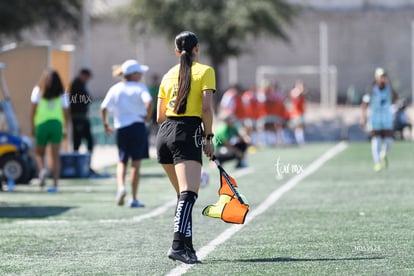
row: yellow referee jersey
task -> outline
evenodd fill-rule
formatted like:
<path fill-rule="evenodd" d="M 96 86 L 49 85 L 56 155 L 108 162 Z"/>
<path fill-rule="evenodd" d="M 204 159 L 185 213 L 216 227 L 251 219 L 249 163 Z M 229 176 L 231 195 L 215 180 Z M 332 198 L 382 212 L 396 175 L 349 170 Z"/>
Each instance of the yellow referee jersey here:
<path fill-rule="evenodd" d="M 177 114 L 174 112 L 174 108 L 176 97 L 178 90 L 178 80 L 180 64 L 179 64 L 170 69 L 164 76 L 161 82 L 158 95 L 159 98 L 165 99 L 166 105 L 166 117 L 183 116 L 191 116 L 202 117 L 202 91 L 207 90 L 216 90 L 215 77 L 214 69 L 212 67 L 196 62 L 192 63 L 191 71 L 192 77 L 190 91 L 187 100 L 186 112 L 182 114 Z"/>

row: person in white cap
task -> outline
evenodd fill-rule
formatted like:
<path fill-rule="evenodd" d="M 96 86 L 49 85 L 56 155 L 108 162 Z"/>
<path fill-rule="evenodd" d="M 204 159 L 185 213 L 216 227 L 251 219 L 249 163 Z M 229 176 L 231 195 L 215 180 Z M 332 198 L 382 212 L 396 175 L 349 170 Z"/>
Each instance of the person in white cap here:
<path fill-rule="evenodd" d="M 119 206 L 123 205 L 126 195 L 125 181 L 127 164 L 130 159 L 132 160 L 131 167 L 131 178 L 132 198 L 129 204 L 130 208 L 139 207 L 144 207 L 144 204 L 138 200 L 137 195 L 140 176 L 140 170 L 141 160 L 149 157 L 149 151 L 147 129 L 145 123 L 151 121 L 152 103 L 152 98 L 146 86 L 139 82 L 145 72 L 149 69 L 147 65 L 141 65 L 137 60 L 126 60 L 121 66 L 123 80 L 112 86 L 108 91 L 101 105 L 101 114 L 106 134 L 111 134 L 115 132 L 119 158 L 117 166 L 117 190 L 116 201 Z M 114 127 L 115 131 L 110 127 L 108 120 L 108 111 L 113 112 Z"/>
<path fill-rule="evenodd" d="M 361 106 L 362 110 L 361 123 L 363 126 L 368 125 L 368 128 L 371 132 L 371 149 L 374 162 L 374 171 L 380 171 L 388 166 L 388 153 L 393 141 L 393 121 L 392 104 L 397 100 L 398 96 L 396 92 L 392 88 L 388 78 L 386 72 L 383 68 L 377 68 L 375 72 L 375 81 L 371 93 L 367 94 L 363 97 Z M 368 107 L 370 112 L 369 116 L 367 116 Z"/>

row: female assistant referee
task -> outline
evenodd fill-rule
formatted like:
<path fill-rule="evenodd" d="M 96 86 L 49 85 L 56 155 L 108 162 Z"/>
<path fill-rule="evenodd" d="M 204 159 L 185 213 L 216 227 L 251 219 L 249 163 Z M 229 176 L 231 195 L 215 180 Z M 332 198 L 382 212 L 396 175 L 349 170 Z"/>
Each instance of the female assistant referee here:
<path fill-rule="evenodd" d="M 175 52 L 179 59 L 179 63 L 168 71 L 163 77 L 159 89 L 157 107 L 157 122 L 160 126 L 156 142 L 158 161 L 163 167 L 177 194 L 178 200 L 175 211 L 172 246 L 168 252 L 168 257 L 173 260 L 177 260 L 189 264 L 199 263 L 192 242 L 192 209 L 197 198 L 200 185 L 202 158 L 202 148 L 207 157 L 211 158 L 214 152 L 212 127 L 213 121 L 212 98 L 215 91 L 215 73 L 213 68 L 198 62 L 199 48 L 198 40 L 195 34 L 191 32 L 185 31 L 175 37 Z"/>

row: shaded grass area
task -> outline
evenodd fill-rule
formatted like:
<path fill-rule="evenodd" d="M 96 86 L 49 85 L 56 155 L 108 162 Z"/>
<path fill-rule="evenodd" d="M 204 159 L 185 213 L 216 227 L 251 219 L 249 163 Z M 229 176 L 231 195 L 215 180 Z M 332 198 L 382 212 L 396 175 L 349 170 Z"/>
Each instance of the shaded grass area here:
<path fill-rule="evenodd" d="M 404 275 L 413 274 L 414 243 L 412 237 L 414 206 L 413 180 L 414 174 L 412 169 L 414 148 L 411 143 L 395 143 L 391 153 L 389 170 L 374 174 L 368 143 L 351 144 L 345 151 L 297 185 L 264 213 L 256 218 L 209 255 L 202 264 L 191 268 L 187 275 Z M 133 209 L 116 206 L 114 200 L 116 187 L 114 179 L 94 179 L 62 180 L 60 194 L 49 194 L 40 191 L 36 185 L 18 186 L 15 193 L 0 193 L 0 250 L 2 257 L 0 264 L 0 275 L 163 275 L 178 265 L 165 257 L 171 243 L 173 209 L 152 218 L 137 222 L 133 219 L 148 213 L 175 198 L 173 189 L 169 184 L 160 167 L 152 160 L 147 160 L 143 165 L 139 194 L 146 207 L 141 209 Z M 235 177 L 240 187 L 240 191 L 246 195 L 253 210 L 273 191 L 295 176 L 297 172 L 286 170 L 282 179 L 278 176 L 277 165 L 297 165 L 306 169 L 310 163 L 333 145 L 331 144 L 313 144 L 300 148 L 259 149 L 257 153 L 249 156 L 250 172 L 242 173 L 233 169 L 234 163 L 224 163 L 225 169 Z M 217 169 L 206 162 L 204 168 L 210 175 L 210 184 L 201 190 L 193 212 L 194 242 L 196 249 L 201 248 L 230 226 L 222 221 L 201 216 L 201 211 L 207 205 L 216 202 L 219 179 Z"/>

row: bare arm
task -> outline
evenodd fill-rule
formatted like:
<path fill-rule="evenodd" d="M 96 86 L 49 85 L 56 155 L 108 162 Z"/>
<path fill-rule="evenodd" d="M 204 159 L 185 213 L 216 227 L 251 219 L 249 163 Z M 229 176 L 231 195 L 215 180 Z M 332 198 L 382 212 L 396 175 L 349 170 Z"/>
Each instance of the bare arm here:
<path fill-rule="evenodd" d="M 67 134 L 68 132 L 68 128 L 70 116 L 69 108 L 63 108 L 64 121 L 63 130 L 64 134 Z"/>
<path fill-rule="evenodd" d="M 31 135 L 35 136 L 35 128 L 34 119 L 36 112 L 37 108 L 37 104 L 36 103 L 32 103 L 31 108 L 30 118 L 31 130 Z"/>
<path fill-rule="evenodd" d="M 156 120 L 158 124 L 162 124 L 166 119 L 166 108 L 165 99 L 159 98 L 158 97 L 157 104 L 157 118 Z"/>
<path fill-rule="evenodd" d="M 245 127 L 240 127 L 238 133 L 240 138 L 244 143 L 249 144 L 251 143 L 251 140 L 248 134 L 247 134 L 245 129 L 243 128 Z"/>
<path fill-rule="evenodd" d="M 214 133 L 212 132 L 213 118 L 213 103 L 212 99 L 214 90 L 205 90 L 203 91 L 202 100 L 202 119 L 204 131 L 206 135 Z M 205 142 L 203 149 L 206 156 L 211 159 L 213 157 L 214 151 L 214 146 L 212 142 L 212 139 L 206 139 Z"/>
<path fill-rule="evenodd" d="M 365 126 L 367 119 L 367 115 L 368 103 L 364 102 L 362 102 L 361 105 L 361 115 L 360 122 L 361 126 Z"/>
<path fill-rule="evenodd" d="M 392 103 L 396 103 L 396 102 L 398 99 L 398 95 L 396 91 L 394 90 L 392 90 Z"/>
<path fill-rule="evenodd" d="M 150 102 L 146 103 L 146 114 L 147 114 L 145 118 L 146 123 L 147 122 L 150 122 L 152 117 L 153 104 L 151 100 Z"/>
<path fill-rule="evenodd" d="M 113 131 L 110 127 L 108 122 L 107 109 L 105 108 L 101 108 L 101 117 L 103 121 L 105 132 L 107 134 L 111 134 Z"/>
<path fill-rule="evenodd" d="M 213 95 L 213 90 L 204 90 L 202 98 L 203 98 L 202 107 L 202 118 L 204 130 L 205 134 L 212 134 L 213 114 L 213 103 L 212 99 Z"/>

